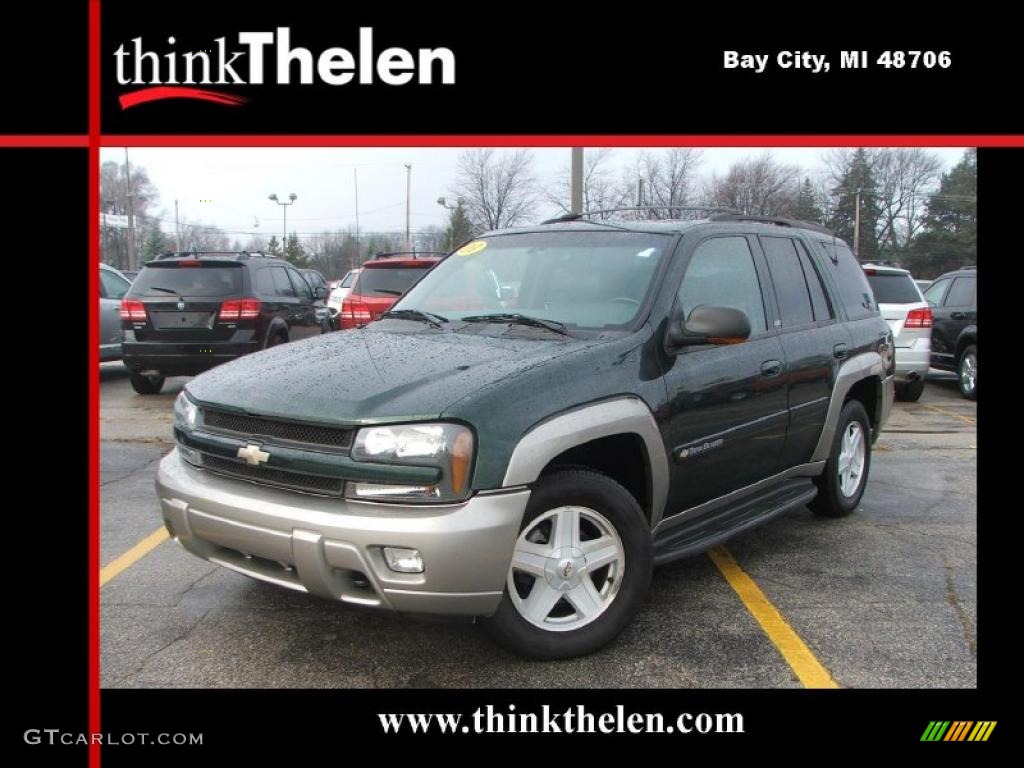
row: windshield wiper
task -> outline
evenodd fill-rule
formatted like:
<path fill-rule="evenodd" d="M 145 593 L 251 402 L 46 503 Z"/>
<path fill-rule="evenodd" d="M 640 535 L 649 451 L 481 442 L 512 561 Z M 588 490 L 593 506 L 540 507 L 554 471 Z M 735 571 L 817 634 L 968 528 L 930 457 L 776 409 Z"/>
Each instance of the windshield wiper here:
<path fill-rule="evenodd" d="M 427 323 L 436 328 L 442 328 L 441 323 L 445 323 L 449 322 L 448 318 L 442 316 L 434 313 L 412 308 L 404 309 L 390 310 L 385 312 L 381 315 L 381 319 L 390 317 L 402 319 L 419 320 Z"/>
<path fill-rule="evenodd" d="M 564 324 L 556 321 L 528 316 L 518 313 L 493 313 L 495 314 L 474 315 L 461 318 L 465 323 L 484 322 L 515 324 L 534 327 L 544 328 L 564 336 L 575 338 L 572 334 L 567 331 Z"/>
<path fill-rule="evenodd" d="M 162 292 L 169 293 L 176 296 L 180 300 L 184 300 L 181 294 L 177 291 L 173 289 L 164 287 L 156 286 L 149 286 L 149 290 L 161 291 Z"/>
<path fill-rule="evenodd" d="M 400 296 L 405 292 L 403 291 L 388 289 L 373 289 L 376 293 L 380 294 L 384 294 L 398 296 Z"/>

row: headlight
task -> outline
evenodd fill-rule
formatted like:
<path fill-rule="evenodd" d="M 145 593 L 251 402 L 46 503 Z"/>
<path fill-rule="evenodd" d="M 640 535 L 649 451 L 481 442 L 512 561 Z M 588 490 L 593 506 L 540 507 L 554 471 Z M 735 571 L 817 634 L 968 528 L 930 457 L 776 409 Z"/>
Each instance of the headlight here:
<path fill-rule="evenodd" d="M 187 430 L 192 430 L 196 426 L 199 414 L 199 408 L 187 396 L 183 389 L 176 400 L 174 405 L 175 423 L 178 427 Z"/>
<path fill-rule="evenodd" d="M 442 477 L 438 483 L 427 486 L 400 484 L 350 482 L 346 484 L 346 495 L 351 499 L 434 502 L 454 501 L 468 497 L 470 473 L 474 451 L 473 435 L 469 429 L 458 424 L 426 424 L 394 425 L 364 428 L 357 433 L 351 453 L 352 458 L 357 461 L 420 466 L 435 466 L 441 469 Z"/>

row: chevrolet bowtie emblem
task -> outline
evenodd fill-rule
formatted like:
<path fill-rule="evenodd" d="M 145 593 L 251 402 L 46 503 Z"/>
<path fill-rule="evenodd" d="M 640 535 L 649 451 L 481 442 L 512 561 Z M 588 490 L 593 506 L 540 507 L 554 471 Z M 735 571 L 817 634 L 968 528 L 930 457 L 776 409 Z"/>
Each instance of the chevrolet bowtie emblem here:
<path fill-rule="evenodd" d="M 239 448 L 237 452 L 237 457 L 244 460 L 251 465 L 257 465 L 267 462 L 270 456 L 269 452 L 262 451 L 258 445 L 249 444 L 243 448 Z"/>

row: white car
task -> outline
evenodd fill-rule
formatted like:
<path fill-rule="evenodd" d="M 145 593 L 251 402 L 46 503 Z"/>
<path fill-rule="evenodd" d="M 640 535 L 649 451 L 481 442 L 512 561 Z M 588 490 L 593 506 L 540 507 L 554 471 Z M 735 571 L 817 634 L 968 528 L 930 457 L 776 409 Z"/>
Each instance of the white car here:
<path fill-rule="evenodd" d="M 327 302 L 327 306 L 332 324 L 336 327 L 335 321 L 340 312 L 344 299 L 349 293 L 361 269 L 357 268 L 351 270 L 338 282 L 337 287 L 333 288 L 330 293 Z"/>
<path fill-rule="evenodd" d="M 888 322 L 895 340 L 896 385 L 895 394 L 897 399 L 905 401 L 917 401 L 922 394 L 930 362 L 933 319 L 930 306 L 924 299 L 920 289 L 907 270 L 891 266 L 864 264 L 863 268 L 874 293 L 876 303 L 884 319 Z"/>

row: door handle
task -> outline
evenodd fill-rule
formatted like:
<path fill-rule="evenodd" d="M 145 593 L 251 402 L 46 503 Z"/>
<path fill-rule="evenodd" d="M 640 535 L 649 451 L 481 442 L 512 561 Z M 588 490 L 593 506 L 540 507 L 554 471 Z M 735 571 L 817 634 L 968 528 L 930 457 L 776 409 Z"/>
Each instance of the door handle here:
<path fill-rule="evenodd" d="M 950 318 L 957 320 L 961 320 L 966 318 L 966 313 L 957 311 L 951 313 Z"/>
<path fill-rule="evenodd" d="M 770 360 L 762 363 L 761 370 L 762 376 L 767 377 L 774 377 L 779 375 L 782 370 L 782 363 L 777 360 Z"/>
<path fill-rule="evenodd" d="M 836 359 L 842 359 L 846 357 L 848 353 L 848 349 L 846 344 L 842 343 L 834 344 L 833 350 L 833 354 Z"/>

